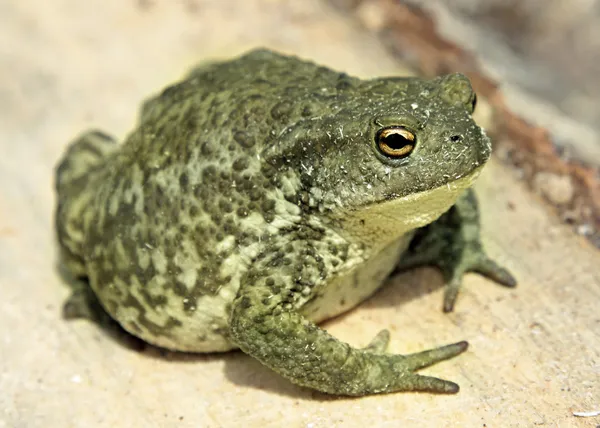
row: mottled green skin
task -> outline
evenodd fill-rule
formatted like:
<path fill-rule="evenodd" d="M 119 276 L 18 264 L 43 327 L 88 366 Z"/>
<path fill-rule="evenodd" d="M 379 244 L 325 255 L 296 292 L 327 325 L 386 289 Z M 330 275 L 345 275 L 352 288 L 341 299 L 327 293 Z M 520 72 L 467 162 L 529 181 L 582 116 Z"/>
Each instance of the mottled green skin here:
<path fill-rule="evenodd" d="M 73 143 L 57 170 L 57 226 L 64 264 L 74 275 L 86 278 L 104 309 L 128 331 L 151 343 L 171 349 L 198 352 L 222 351 L 238 347 L 294 382 L 329 393 L 354 395 L 405 390 L 457 392 L 457 384 L 414 374 L 417 369 L 451 357 L 467 349 L 464 342 L 410 356 L 383 354 L 389 338 L 385 331 L 367 348 L 360 350 L 338 341 L 313 324 L 353 307 L 372 294 L 398 265 L 403 253 L 406 266 L 448 260 L 441 265 L 453 285 L 445 309 L 451 309 L 463 272 L 476 269 L 508 284 L 512 278 L 483 255 L 478 238 L 475 203 L 470 194 L 462 196 L 491 154 L 489 140 L 471 118 L 475 97 L 467 79 L 457 74 L 428 81 L 416 78 L 388 78 L 361 80 L 294 58 L 259 49 L 233 61 L 203 66 L 144 104 L 139 124 L 121 146 L 104 134 L 92 130 Z M 403 126 L 416 134 L 416 148 L 410 156 L 399 161 L 386 158 L 376 147 L 375 136 L 380 127 Z M 408 247 L 415 230 L 432 222 L 458 201 L 475 220 L 463 227 L 456 207 Z"/>

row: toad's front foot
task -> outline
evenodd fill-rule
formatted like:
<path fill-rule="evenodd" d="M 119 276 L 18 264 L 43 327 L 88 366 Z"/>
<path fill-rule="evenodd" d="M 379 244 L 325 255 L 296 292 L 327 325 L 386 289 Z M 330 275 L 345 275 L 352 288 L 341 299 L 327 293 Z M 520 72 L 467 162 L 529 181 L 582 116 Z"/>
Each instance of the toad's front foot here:
<path fill-rule="evenodd" d="M 463 275 L 468 272 L 477 272 L 506 287 L 516 287 L 516 281 L 510 272 L 488 257 L 483 248 L 480 238 L 480 230 L 477 203 L 474 192 L 469 189 L 461 196 L 450 210 L 430 225 L 418 230 L 407 253 L 401 260 L 398 266 L 399 271 L 422 265 L 436 265 L 442 272 L 447 286 L 445 291 L 443 308 L 446 313 L 453 310 L 462 282 Z"/>
<path fill-rule="evenodd" d="M 444 263 L 439 265 L 442 271 L 446 281 L 446 287 L 444 296 L 443 311 L 450 312 L 453 310 L 462 282 L 463 275 L 468 272 L 475 272 L 487 277 L 492 280 L 501 285 L 512 288 L 516 286 L 516 281 L 510 272 L 488 257 L 485 253 L 481 245 L 473 245 L 465 248 L 462 253 L 460 259 L 451 259 L 449 263 Z"/>

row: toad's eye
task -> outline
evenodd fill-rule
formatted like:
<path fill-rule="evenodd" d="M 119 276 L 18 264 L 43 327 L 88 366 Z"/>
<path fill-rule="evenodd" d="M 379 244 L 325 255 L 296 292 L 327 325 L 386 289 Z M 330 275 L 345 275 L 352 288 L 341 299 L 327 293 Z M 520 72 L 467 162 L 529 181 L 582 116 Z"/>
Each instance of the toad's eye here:
<path fill-rule="evenodd" d="M 399 159 L 407 157 L 414 149 L 416 141 L 415 140 L 415 135 L 403 127 L 387 127 L 378 131 L 376 135 L 376 141 L 379 151 L 387 157 L 395 159 Z"/>

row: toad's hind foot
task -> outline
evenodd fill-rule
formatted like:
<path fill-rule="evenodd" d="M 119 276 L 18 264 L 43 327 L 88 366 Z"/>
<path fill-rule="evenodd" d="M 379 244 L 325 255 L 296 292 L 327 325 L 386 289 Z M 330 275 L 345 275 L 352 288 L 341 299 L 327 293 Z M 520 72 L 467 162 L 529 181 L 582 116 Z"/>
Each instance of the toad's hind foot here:
<path fill-rule="evenodd" d="M 96 296 L 85 280 L 71 280 L 72 293 L 65 302 L 62 309 L 62 315 L 65 320 L 85 319 L 102 326 L 115 324 L 114 322 L 101 305 Z"/>

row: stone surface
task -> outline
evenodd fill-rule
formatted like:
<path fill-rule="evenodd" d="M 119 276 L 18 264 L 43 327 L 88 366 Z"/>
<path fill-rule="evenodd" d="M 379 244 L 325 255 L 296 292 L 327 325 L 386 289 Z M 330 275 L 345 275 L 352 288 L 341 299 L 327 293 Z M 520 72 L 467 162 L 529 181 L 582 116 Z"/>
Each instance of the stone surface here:
<path fill-rule="evenodd" d="M 534 178 L 534 187 L 554 204 L 566 204 L 572 200 L 574 192 L 574 188 L 569 176 L 552 174 L 553 173 L 539 172 Z"/>

